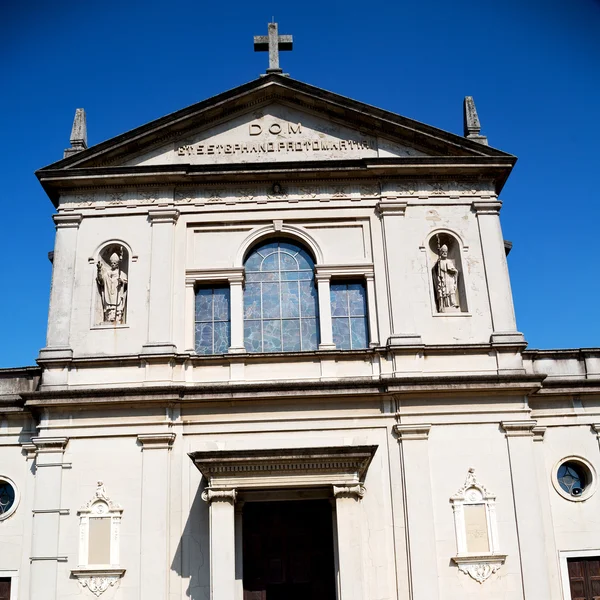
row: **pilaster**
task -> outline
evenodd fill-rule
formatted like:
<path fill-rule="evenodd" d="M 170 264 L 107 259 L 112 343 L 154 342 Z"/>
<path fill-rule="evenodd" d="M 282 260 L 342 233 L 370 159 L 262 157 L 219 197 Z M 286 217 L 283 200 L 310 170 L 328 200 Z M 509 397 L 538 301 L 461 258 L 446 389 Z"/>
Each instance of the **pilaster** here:
<path fill-rule="evenodd" d="M 390 297 L 390 317 L 392 334 L 387 342 L 389 346 L 422 346 L 421 335 L 416 333 L 408 280 L 410 260 L 403 245 L 405 238 L 405 230 L 407 226 L 405 215 L 407 203 L 394 198 L 383 198 L 376 207 L 383 223 L 383 230 L 386 267 Z"/>
<path fill-rule="evenodd" d="M 148 342 L 143 347 L 143 354 L 162 354 L 175 352 L 176 348 L 173 342 L 173 312 L 172 314 L 175 227 L 180 213 L 177 209 L 159 209 L 149 211 L 148 217 L 152 229 L 151 240 L 150 285 L 148 319 Z"/>
<path fill-rule="evenodd" d="M 550 576 L 546 554 L 546 540 L 543 517 L 543 504 L 540 500 L 540 491 L 536 475 L 538 466 L 535 455 L 534 446 L 534 439 L 541 440 L 542 434 L 535 420 L 502 422 L 507 441 L 509 459 L 520 553 L 521 573 L 524 595 L 527 600 L 546 600 L 553 597 L 550 588 Z"/>
<path fill-rule="evenodd" d="M 37 437 L 31 440 L 36 448 L 36 472 L 34 496 L 31 556 L 28 558 L 31 564 L 29 588 L 31 600 L 57 600 L 57 575 L 59 562 L 66 562 L 67 556 L 59 556 L 59 544 L 60 522 L 63 515 L 68 514 L 61 506 L 62 478 L 62 470 L 67 465 L 63 462 L 64 452 L 69 439 L 62 437 L 50 438 Z"/>
<path fill-rule="evenodd" d="M 339 576 L 340 596 L 345 600 L 365 600 L 364 559 L 363 553 L 366 545 L 363 533 L 364 516 L 362 512 L 361 500 L 365 493 L 365 487 L 359 484 L 347 486 L 333 486 L 333 494 L 335 499 Z"/>
<path fill-rule="evenodd" d="M 410 572 L 412 588 L 412 600 L 437 600 L 439 596 L 436 540 L 435 536 L 434 517 L 428 446 L 428 439 L 431 424 L 401 424 L 394 427 L 400 444 L 406 514 L 406 525 L 408 532 L 408 541 L 410 561 Z"/>
<path fill-rule="evenodd" d="M 147 600 L 166 600 L 168 593 L 169 558 L 168 554 L 169 506 L 170 474 L 169 453 L 175 438 L 175 434 L 169 433 L 138 434 L 137 440 L 142 449 L 141 532 L 140 549 L 140 598 Z"/>
<path fill-rule="evenodd" d="M 330 282 L 331 278 L 331 274 L 323 274 L 317 273 L 315 276 L 318 290 L 319 312 L 320 338 L 319 349 L 324 350 L 335 349 L 335 344 L 333 343 L 332 330 L 331 301 Z"/>
<path fill-rule="evenodd" d="M 231 274 L 228 278 L 230 289 L 230 310 L 231 340 L 229 350 L 230 353 L 246 353 L 244 341 L 244 312 L 243 290 L 244 274 L 241 270 L 240 272 Z"/>
<path fill-rule="evenodd" d="M 509 275 L 499 214 L 502 204 L 498 201 L 475 201 L 472 206 L 477 216 L 489 298 L 493 330 L 490 341 L 494 344 L 503 345 L 525 344 L 524 335 L 517 331 L 516 321 Z"/>
<path fill-rule="evenodd" d="M 46 347 L 40 350 L 39 360 L 63 360 L 72 358 L 73 353 L 70 347 L 70 324 L 72 308 L 78 229 L 83 217 L 79 213 L 54 214 L 56 230 L 53 263 Z"/>
<path fill-rule="evenodd" d="M 236 583 L 235 553 L 235 503 L 237 494 L 235 489 L 216 489 L 206 488 L 202 494 L 202 498 L 209 503 L 209 517 L 210 523 L 209 527 L 210 545 L 210 600 L 231 600 L 235 598 L 239 587 Z"/>

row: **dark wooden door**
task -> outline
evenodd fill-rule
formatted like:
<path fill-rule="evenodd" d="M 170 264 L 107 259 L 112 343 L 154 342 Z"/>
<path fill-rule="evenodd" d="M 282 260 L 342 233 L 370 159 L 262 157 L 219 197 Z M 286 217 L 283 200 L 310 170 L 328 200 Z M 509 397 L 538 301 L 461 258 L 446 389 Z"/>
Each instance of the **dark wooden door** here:
<path fill-rule="evenodd" d="M 0 578 L 0 600 L 10 600 L 11 590 L 11 578 Z"/>
<path fill-rule="evenodd" d="M 571 594 L 572 600 L 600 600 L 600 557 L 593 557 L 589 558 L 581 558 L 567 559 Z"/>
<path fill-rule="evenodd" d="M 335 600 L 335 583 L 332 520 L 331 506 L 327 500 L 301 501 L 246 503 L 243 510 L 243 570 L 244 600 Z"/>

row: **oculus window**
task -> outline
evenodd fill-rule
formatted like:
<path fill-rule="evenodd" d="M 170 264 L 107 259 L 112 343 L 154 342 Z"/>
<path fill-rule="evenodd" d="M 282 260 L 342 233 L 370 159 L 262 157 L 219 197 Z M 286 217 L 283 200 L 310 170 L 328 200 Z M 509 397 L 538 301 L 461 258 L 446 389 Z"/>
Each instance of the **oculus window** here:
<path fill-rule="evenodd" d="M 244 322 L 244 343 L 247 351 L 256 353 L 267 352 L 286 352 L 316 350 L 319 342 L 318 311 L 318 304 L 314 278 L 314 261 L 305 248 L 290 239 L 282 238 L 268 241 L 253 248 L 245 259 Z"/>
<path fill-rule="evenodd" d="M 7 518 L 16 510 L 18 502 L 18 494 L 14 483 L 6 477 L 0 476 L 0 520 Z"/>
<path fill-rule="evenodd" d="M 552 482 L 555 489 L 563 498 L 573 501 L 580 501 L 588 499 L 595 491 L 597 483 L 595 475 L 595 470 L 592 464 L 584 458 L 577 456 L 570 456 L 564 458 L 555 465 Z"/>
<path fill-rule="evenodd" d="M 197 288 L 195 298 L 195 351 L 199 354 L 220 354 L 227 353 L 230 345 L 230 290 L 228 286 L 203 286 Z"/>

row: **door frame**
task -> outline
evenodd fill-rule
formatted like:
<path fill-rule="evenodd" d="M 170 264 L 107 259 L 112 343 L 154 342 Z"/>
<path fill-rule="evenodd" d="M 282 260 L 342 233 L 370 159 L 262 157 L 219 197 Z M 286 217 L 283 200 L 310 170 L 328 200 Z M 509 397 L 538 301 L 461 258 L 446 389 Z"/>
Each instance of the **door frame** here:
<path fill-rule="evenodd" d="M 564 600 L 572 600 L 570 589 L 570 585 L 568 569 L 567 559 L 572 558 L 583 558 L 600 557 L 600 549 L 586 549 L 588 550 L 559 551 L 559 559 L 563 596 Z"/>
<path fill-rule="evenodd" d="M 0 570 L 0 578 L 11 578 L 10 600 L 17 600 L 18 596 L 19 570 Z"/>

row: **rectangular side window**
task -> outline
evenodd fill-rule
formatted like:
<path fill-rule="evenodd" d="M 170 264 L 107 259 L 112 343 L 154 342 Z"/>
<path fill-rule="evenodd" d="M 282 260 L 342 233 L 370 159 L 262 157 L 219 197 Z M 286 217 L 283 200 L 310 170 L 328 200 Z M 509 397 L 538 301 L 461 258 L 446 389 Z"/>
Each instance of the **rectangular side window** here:
<path fill-rule="evenodd" d="M 330 286 L 333 341 L 338 349 L 363 349 L 368 347 L 367 303 L 365 283 L 356 281 L 346 281 L 337 283 L 332 282 Z"/>
<path fill-rule="evenodd" d="M 206 355 L 227 353 L 230 345 L 230 290 L 228 286 L 203 286 L 196 289 L 195 308 L 195 349 L 198 354 Z"/>

